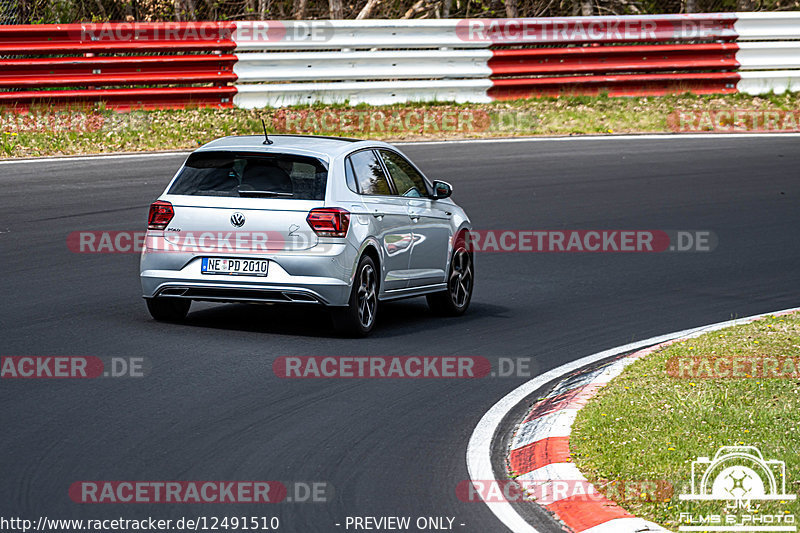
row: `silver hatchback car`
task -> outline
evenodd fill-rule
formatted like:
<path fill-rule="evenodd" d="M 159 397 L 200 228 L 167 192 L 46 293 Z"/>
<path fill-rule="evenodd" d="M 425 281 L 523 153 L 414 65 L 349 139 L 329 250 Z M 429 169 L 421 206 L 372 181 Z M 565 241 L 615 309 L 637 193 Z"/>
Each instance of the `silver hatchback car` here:
<path fill-rule="evenodd" d="M 436 314 L 461 315 L 469 307 L 474 281 L 473 257 L 466 244 L 471 224 L 465 212 L 451 200 L 452 187 L 444 181 L 429 181 L 405 155 L 392 145 L 383 142 L 295 135 L 225 137 L 205 145 L 191 154 L 158 200 L 151 205 L 140 270 L 143 295 L 153 319 L 178 322 L 186 317 L 192 301 L 317 304 L 329 307 L 337 330 L 360 337 L 372 331 L 381 301 L 426 295 L 430 307 Z"/>

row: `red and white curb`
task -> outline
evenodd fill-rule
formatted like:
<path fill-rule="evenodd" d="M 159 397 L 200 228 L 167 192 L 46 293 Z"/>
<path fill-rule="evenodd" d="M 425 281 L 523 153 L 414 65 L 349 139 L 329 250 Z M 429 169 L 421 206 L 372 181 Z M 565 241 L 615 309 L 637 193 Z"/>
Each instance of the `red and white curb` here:
<path fill-rule="evenodd" d="M 676 341 L 672 340 L 636 352 L 597 369 L 569 376 L 555 387 L 543 400 L 536 404 L 518 426 L 512 440 L 507 460 L 509 469 L 518 475 L 518 480 L 542 485 L 541 490 L 551 496 L 542 505 L 554 514 L 573 532 L 667 531 L 656 524 L 637 518 L 612 501 L 605 498 L 594 488 L 571 461 L 569 443 L 572 426 L 580 409 L 604 386 L 636 360 Z M 569 494 L 565 491 L 553 490 L 555 481 L 566 481 L 579 484 L 582 489 L 581 494 Z M 593 495 L 590 500 L 586 498 L 586 492 Z"/>
<path fill-rule="evenodd" d="M 586 492 L 598 494 L 571 461 L 569 447 L 569 436 L 579 410 L 607 383 L 622 372 L 627 365 L 674 342 L 694 338 L 709 332 L 732 326 L 745 324 L 767 316 L 779 316 L 798 311 L 800 308 L 791 308 L 667 334 L 603 351 L 556 368 L 522 385 L 503 398 L 486 413 L 474 430 L 467 449 L 467 467 L 472 481 L 497 479 L 492 467 L 491 446 L 500 425 L 507 414 L 530 395 L 548 383 L 561 379 L 560 383 L 541 401 L 536 404 L 517 427 L 511 441 L 508 468 L 519 475 L 518 480 L 547 485 L 559 480 L 583 483 Z M 577 533 L 636 533 L 644 531 L 669 531 L 658 525 L 633 516 L 615 503 L 600 496 L 589 498 L 564 494 L 556 495 L 556 491 L 546 491 L 552 495 L 544 507 L 554 514 L 571 530 Z M 484 501 L 497 517 L 515 533 L 540 533 L 506 501 Z M 615 356 L 629 352 L 633 353 L 596 369 L 580 372 L 583 368 Z"/>

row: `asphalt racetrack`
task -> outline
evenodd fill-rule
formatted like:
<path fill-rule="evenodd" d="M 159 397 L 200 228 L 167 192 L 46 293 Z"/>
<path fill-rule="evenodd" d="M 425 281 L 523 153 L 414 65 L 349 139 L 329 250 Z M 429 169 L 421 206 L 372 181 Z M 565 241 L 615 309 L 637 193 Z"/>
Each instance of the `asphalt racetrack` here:
<path fill-rule="evenodd" d="M 78 380 L 0 380 L 0 515 L 30 518 L 172 518 L 206 516 L 278 516 L 286 532 L 343 532 L 347 516 L 454 517 L 454 531 L 489 533 L 506 530 L 484 504 L 458 501 L 455 486 L 468 478 L 464 455 L 471 432 L 482 415 L 499 399 L 527 378 L 490 378 L 470 380 L 281 380 L 271 372 L 274 358 L 289 355 L 460 355 L 533 358 L 536 374 L 600 350 L 676 330 L 800 305 L 800 136 L 671 138 L 585 139 L 407 145 L 400 147 L 431 177 L 452 182 L 455 201 L 467 210 L 476 229 L 618 229 L 713 230 L 719 246 L 709 253 L 479 253 L 476 258 L 476 288 L 468 315 L 454 319 L 433 318 L 421 298 L 384 305 L 374 335 L 361 341 L 336 337 L 325 313 L 317 308 L 194 304 L 186 324 L 172 325 L 152 321 L 141 298 L 137 254 L 73 254 L 66 245 L 67 234 L 74 231 L 145 229 L 148 209 L 183 160 L 186 154 L 0 164 L 0 237 L 3 304 L 0 308 L 0 355 L 86 355 L 148 358 L 153 368 L 145 378 Z M 69 499 L 68 487 L 80 480 L 242 480 L 325 481 L 336 489 L 329 503 L 231 504 L 76 504 Z"/>

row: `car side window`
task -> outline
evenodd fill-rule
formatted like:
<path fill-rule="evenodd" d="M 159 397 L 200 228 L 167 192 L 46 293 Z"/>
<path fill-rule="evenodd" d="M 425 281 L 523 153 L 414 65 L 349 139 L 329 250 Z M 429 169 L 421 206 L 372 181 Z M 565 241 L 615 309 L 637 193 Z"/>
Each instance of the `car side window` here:
<path fill-rule="evenodd" d="M 356 182 L 356 178 L 353 169 L 352 163 L 349 157 L 344 161 L 346 183 L 349 189 L 357 194 L 359 191 Z"/>
<path fill-rule="evenodd" d="M 380 150 L 380 154 L 392 179 L 399 194 L 406 197 L 428 197 L 428 191 L 423 177 L 405 158 L 394 152 L 386 150 Z"/>
<path fill-rule="evenodd" d="M 382 167 L 373 150 L 364 150 L 356 153 L 349 156 L 358 186 L 359 191 L 363 194 L 368 195 L 392 195 L 392 192 Z"/>

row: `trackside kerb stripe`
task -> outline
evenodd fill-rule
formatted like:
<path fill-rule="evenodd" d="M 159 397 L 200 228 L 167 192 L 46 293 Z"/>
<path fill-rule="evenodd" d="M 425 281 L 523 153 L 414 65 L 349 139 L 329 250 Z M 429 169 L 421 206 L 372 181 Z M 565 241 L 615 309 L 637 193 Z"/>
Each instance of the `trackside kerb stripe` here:
<path fill-rule="evenodd" d="M 583 501 L 583 498 L 574 496 L 551 503 L 547 507 L 559 517 L 572 531 L 583 532 L 591 528 L 616 519 L 627 518 L 634 518 L 631 514 L 609 500 L 604 503 Z"/>
<path fill-rule="evenodd" d="M 533 407 L 518 429 L 508 459 L 509 470 L 513 471 L 522 480 L 564 480 L 572 482 L 588 482 L 572 462 L 568 443 L 572 425 L 580 409 L 607 383 L 622 372 L 637 357 L 627 357 L 592 371 L 568 377 L 541 402 Z M 551 511 L 573 531 L 581 532 L 609 521 L 633 516 L 613 502 L 600 496 L 587 502 L 584 497 L 564 494 L 543 506 Z M 557 432 L 567 434 L 557 438 L 561 453 L 543 454 L 541 450 L 547 450 L 553 437 L 546 437 L 518 447 L 521 441 L 533 439 L 550 433 L 545 427 L 551 424 L 557 425 Z M 519 435 L 532 425 L 539 431 L 519 439 Z M 546 408 L 551 414 L 540 414 L 540 405 L 550 402 Z M 557 413 L 564 413 L 567 418 L 555 421 Z M 556 407 L 551 402 L 557 398 Z M 569 427 L 563 427 L 568 421 Z"/>
<path fill-rule="evenodd" d="M 576 409 L 581 407 L 587 403 L 594 395 L 601 385 L 594 383 L 579 386 L 566 392 L 550 397 L 535 405 L 527 417 L 523 420 L 523 424 L 559 410 L 566 409 Z"/>
<path fill-rule="evenodd" d="M 554 437 L 542 439 L 513 450 L 509 454 L 509 468 L 513 473 L 530 472 L 549 464 L 554 463 L 564 463 L 570 461 L 569 441 L 569 437 L 566 436 L 562 437 Z"/>
<path fill-rule="evenodd" d="M 504 473 L 495 473 L 492 464 L 492 446 L 501 424 L 508 413 L 543 386 L 560 378 L 563 382 L 548 395 L 552 399 L 591 384 L 605 384 L 621 373 L 624 367 L 638 359 L 672 343 L 731 326 L 745 324 L 766 316 L 779 316 L 799 311 L 800 308 L 791 308 L 672 333 L 621 346 L 591 355 L 553 369 L 515 389 L 495 404 L 479 421 L 469 441 L 466 457 L 468 471 L 472 481 L 495 479 Z M 543 474 L 554 476 L 548 479 L 585 480 L 571 461 L 564 461 L 563 439 L 568 439 L 578 408 L 563 408 L 520 425 L 512 439 L 511 450 L 507 458 L 509 468 L 519 475 L 517 479 L 548 483 Z M 632 516 L 614 503 L 607 500 L 574 501 L 574 497 L 567 497 L 545 506 L 575 531 L 581 533 L 632 533 L 646 530 L 665 531 L 657 525 Z M 508 502 L 484 501 L 491 511 L 508 527 L 516 533 L 539 533 Z M 581 373 L 580 369 L 628 352 L 635 352 L 591 372 Z M 592 376 L 588 384 L 585 376 Z"/>

